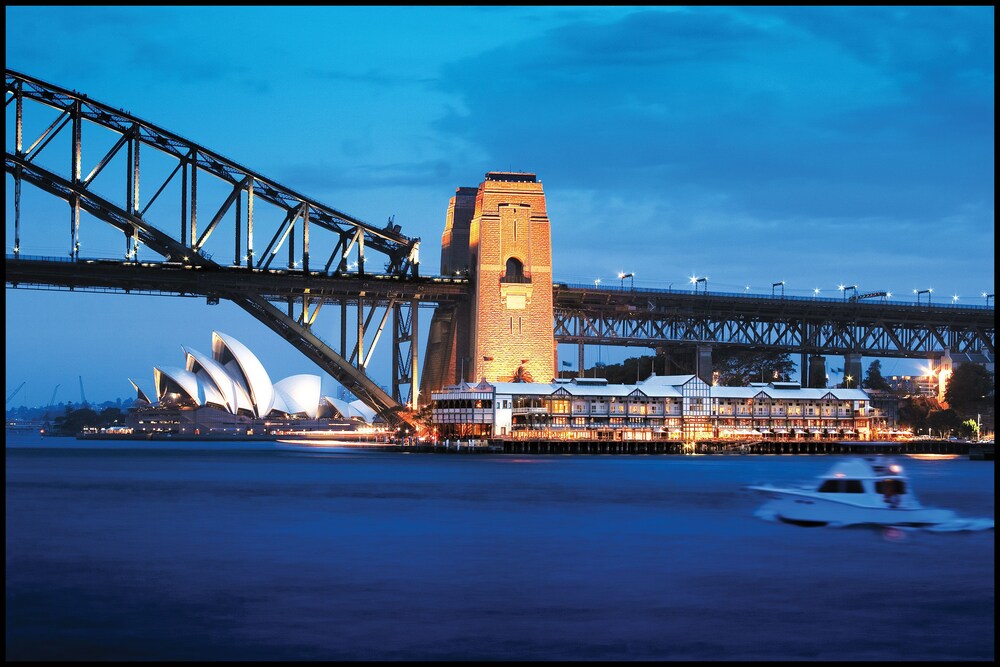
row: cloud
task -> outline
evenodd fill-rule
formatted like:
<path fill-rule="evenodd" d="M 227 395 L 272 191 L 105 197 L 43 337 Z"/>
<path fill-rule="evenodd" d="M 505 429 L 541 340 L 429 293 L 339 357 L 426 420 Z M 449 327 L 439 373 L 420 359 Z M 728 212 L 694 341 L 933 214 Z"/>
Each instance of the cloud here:
<path fill-rule="evenodd" d="M 436 128 L 480 146 L 498 164 L 527 164 L 544 177 L 561 176 L 578 186 L 632 193 L 658 189 L 664 198 L 683 197 L 686 191 L 718 191 L 730 212 L 749 210 L 763 217 L 835 217 L 873 216 L 936 219 L 982 197 L 984 184 L 992 181 L 992 56 L 984 58 L 985 37 L 967 37 L 962 28 L 983 18 L 975 13 L 946 14 L 942 34 L 927 34 L 931 19 L 897 20 L 891 12 L 707 8 L 695 10 L 644 10 L 611 23 L 578 22 L 447 65 L 440 86 L 463 99 L 462 110 L 443 115 Z M 943 51 L 960 67 L 950 80 L 935 59 Z M 891 27 L 879 51 L 876 35 L 883 23 Z M 989 96 L 968 81 L 989 82 Z M 930 44 L 922 50 L 906 43 L 912 38 Z M 934 97 L 941 89 L 952 93 L 945 101 Z"/>

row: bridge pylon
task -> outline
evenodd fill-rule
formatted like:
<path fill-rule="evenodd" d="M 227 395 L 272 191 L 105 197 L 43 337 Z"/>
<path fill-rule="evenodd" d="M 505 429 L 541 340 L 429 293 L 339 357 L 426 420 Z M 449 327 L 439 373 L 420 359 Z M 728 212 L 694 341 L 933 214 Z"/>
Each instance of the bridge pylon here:
<path fill-rule="evenodd" d="M 532 172 L 489 172 L 478 188 L 458 188 L 450 201 L 442 243 L 442 272 L 468 272 L 472 286 L 470 302 L 447 310 L 439 308 L 432 322 L 431 339 L 428 344 L 422 390 L 425 401 L 431 397 L 429 392 L 456 381 L 551 381 L 556 375 L 556 348 L 552 324 L 553 313 L 551 229 L 542 185 Z"/>

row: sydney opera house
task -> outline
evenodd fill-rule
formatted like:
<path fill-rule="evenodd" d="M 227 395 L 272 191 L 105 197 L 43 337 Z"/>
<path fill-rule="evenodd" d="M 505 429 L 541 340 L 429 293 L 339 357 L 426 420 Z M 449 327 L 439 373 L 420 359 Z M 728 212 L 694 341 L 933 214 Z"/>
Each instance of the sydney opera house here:
<path fill-rule="evenodd" d="M 309 374 L 293 375 L 273 383 L 261 362 L 244 344 L 223 333 L 212 332 L 211 356 L 189 347 L 183 346 L 184 366 L 158 366 L 153 369 L 154 391 L 148 394 L 133 379 L 129 379 L 136 392 L 136 401 L 127 424 L 134 433 L 174 433 L 182 435 L 262 435 L 295 431 L 352 430 L 372 425 L 378 420 L 375 412 L 359 401 L 349 402 L 321 395 L 321 376 Z"/>

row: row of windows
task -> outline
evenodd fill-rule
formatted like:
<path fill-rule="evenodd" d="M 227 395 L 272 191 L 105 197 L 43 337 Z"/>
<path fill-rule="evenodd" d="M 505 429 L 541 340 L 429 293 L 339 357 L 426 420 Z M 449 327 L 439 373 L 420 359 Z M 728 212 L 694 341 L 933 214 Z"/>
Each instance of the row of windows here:
<path fill-rule="evenodd" d="M 479 412 L 480 413 L 470 412 L 456 412 L 454 413 L 435 413 L 433 417 L 434 422 L 439 423 L 493 423 L 493 419 L 492 414 Z"/>
<path fill-rule="evenodd" d="M 467 399 L 453 399 L 451 400 L 435 400 L 433 403 L 433 409 L 492 409 L 493 405 L 493 401 L 489 399 L 479 399 L 475 400 Z"/>

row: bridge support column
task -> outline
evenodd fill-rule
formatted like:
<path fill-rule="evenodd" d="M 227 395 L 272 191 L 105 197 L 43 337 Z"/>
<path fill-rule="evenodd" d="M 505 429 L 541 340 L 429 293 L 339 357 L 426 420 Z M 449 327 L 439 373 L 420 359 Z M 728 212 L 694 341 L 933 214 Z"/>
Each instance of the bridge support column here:
<path fill-rule="evenodd" d="M 696 359 L 696 356 L 690 356 L 688 349 L 668 349 L 664 347 L 658 347 L 656 351 L 658 374 L 667 375 L 676 375 L 691 374 L 696 365 L 690 362 Z"/>
<path fill-rule="evenodd" d="M 712 346 L 708 345 L 696 345 L 695 363 L 696 375 L 711 386 L 713 379 L 712 354 Z"/>
<path fill-rule="evenodd" d="M 582 343 L 578 343 L 578 368 L 577 373 L 578 377 L 582 377 L 584 372 L 585 356 L 585 345 Z"/>
<path fill-rule="evenodd" d="M 855 352 L 851 352 L 844 355 L 844 377 L 845 387 L 854 389 L 860 387 L 863 379 L 862 358 L 861 353 Z M 853 379 L 847 380 L 848 376 Z"/>
<path fill-rule="evenodd" d="M 820 355 L 814 355 L 809 357 L 808 376 L 808 383 L 803 385 L 811 388 L 825 388 L 827 384 L 826 379 L 825 357 Z"/>

